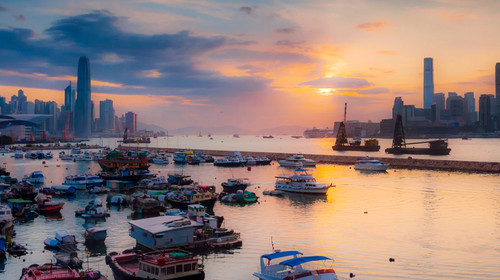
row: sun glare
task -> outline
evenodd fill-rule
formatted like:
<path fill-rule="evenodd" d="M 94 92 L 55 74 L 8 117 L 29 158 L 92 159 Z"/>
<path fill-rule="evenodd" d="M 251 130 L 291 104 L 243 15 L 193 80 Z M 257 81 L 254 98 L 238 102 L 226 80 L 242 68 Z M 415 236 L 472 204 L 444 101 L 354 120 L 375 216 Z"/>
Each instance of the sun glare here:
<path fill-rule="evenodd" d="M 329 96 L 333 95 L 336 90 L 332 88 L 320 88 L 316 91 L 321 95 L 325 96 Z"/>

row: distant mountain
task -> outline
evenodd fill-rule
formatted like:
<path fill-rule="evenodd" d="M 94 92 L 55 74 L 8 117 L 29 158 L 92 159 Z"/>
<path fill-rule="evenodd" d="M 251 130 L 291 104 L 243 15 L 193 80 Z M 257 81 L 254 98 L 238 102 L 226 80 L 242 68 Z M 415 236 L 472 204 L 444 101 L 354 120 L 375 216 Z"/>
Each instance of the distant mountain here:
<path fill-rule="evenodd" d="M 141 130 L 147 130 L 157 132 L 162 131 L 166 131 L 168 130 L 164 128 L 157 125 L 152 124 L 148 124 L 140 122 L 138 122 L 138 129 Z"/>
<path fill-rule="evenodd" d="M 305 130 L 307 129 L 306 127 L 289 125 L 291 126 L 280 126 L 271 128 L 263 129 L 260 130 L 253 134 L 262 135 L 302 135 Z"/>

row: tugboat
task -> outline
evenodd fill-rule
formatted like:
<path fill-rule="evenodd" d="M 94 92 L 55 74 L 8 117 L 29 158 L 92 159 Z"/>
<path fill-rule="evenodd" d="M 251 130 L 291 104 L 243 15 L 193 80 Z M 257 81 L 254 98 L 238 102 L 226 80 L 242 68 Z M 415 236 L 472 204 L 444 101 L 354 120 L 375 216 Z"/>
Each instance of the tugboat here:
<path fill-rule="evenodd" d="M 348 142 L 347 137 L 345 126 L 346 121 L 346 117 L 347 103 L 345 103 L 344 118 L 343 122 L 340 123 L 339 129 L 337 135 L 335 145 L 331 147 L 335 151 L 356 151 L 375 152 L 380 150 L 379 143 L 377 139 L 371 139 L 365 140 L 365 144 L 361 146 L 361 140 L 354 141 L 350 143 Z"/>
<path fill-rule="evenodd" d="M 111 253 L 105 257 L 106 263 L 110 266 L 116 280 L 130 280 L 153 279 L 163 280 L 167 279 L 176 280 L 203 280 L 205 275 L 203 269 L 198 264 L 198 259 L 188 252 L 182 250 L 177 249 L 173 250 L 157 251 L 144 254 L 140 251 L 124 253 L 120 254 L 116 253 Z"/>
<path fill-rule="evenodd" d="M 395 154 L 414 154 L 437 155 L 448 155 L 451 150 L 448 146 L 447 139 L 443 139 L 427 141 L 423 141 L 410 143 L 406 143 L 402 119 L 401 115 L 397 115 L 393 139 L 392 147 L 385 150 L 386 153 Z M 418 144 L 422 144 L 424 143 L 428 143 L 430 147 L 426 148 L 418 148 L 412 147 L 410 148 L 406 145 Z"/>

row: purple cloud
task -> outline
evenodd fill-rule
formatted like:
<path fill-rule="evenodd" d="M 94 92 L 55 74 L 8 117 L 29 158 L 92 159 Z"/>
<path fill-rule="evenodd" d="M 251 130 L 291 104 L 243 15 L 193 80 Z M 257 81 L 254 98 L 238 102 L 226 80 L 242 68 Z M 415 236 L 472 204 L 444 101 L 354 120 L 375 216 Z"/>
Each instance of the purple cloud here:
<path fill-rule="evenodd" d="M 240 11 L 247 14 L 248 15 L 253 14 L 256 8 L 257 7 L 242 6 L 244 7 L 240 7 L 239 10 Z"/>
<path fill-rule="evenodd" d="M 277 34 L 278 33 L 285 34 L 290 34 L 295 33 L 298 29 L 298 27 L 296 26 L 290 26 L 292 27 L 288 27 L 276 29 Z"/>

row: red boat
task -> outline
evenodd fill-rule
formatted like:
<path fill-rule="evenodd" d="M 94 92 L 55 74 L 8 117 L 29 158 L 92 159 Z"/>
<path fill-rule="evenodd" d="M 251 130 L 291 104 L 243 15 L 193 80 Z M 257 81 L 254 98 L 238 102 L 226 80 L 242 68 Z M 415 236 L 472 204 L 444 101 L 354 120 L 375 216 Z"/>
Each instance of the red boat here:
<path fill-rule="evenodd" d="M 115 171 L 124 168 L 129 169 L 144 170 L 148 170 L 149 166 L 148 159 L 146 155 L 128 156 L 124 155 L 123 153 L 115 150 L 106 155 L 105 158 L 99 159 L 98 162 L 101 167 L 104 171 Z"/>
<path fill-rule="evenodd" d="M 58 202 L 52 201 L 52 197 L 41 193 L 35 197 L 35 201 L 37 202 L 37 208 L 34 210 L 40 215 L 45 215 L 56 214 L 60 213 L 61 209 L 63 208 L 64 202 Z"/>
<path fill-rule="evenodd" d="M 53 264 L 48 263 L 43 265 L 39 265 L 35 264 L 23 269 L 22 275 L 20 280 L 78 280 L 84 279 L 95 280 L 106 280 L 107 278 L 103 276 L 97 271 L 83 271 L 79 272 L 76 270 L 71 268 Z"/>
<path fill-rule="evenodd" d="M 106 258 L 106 263 L 111 267 L 115 280 L 121 280 L 163 279 L 176 280 L 204 280 L 204 271 L 198 265 L 198 259 L 186 251 L 175 249 L 176 250 L 157 251 L 145 254 L 138 251 L 134 252 L 120 254 L 114 253 L 110 253 Z"/>

